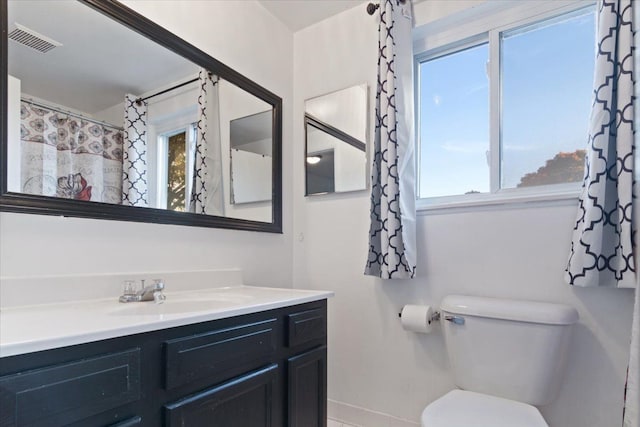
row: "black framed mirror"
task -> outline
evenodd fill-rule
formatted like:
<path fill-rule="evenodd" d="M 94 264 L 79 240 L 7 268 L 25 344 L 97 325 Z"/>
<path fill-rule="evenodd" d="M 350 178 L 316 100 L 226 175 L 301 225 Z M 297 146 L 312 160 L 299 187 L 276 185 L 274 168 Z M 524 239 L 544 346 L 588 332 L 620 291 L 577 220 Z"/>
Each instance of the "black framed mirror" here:
<path fill-rule="evenodd" d="M 3 105 L 0 121 L 1 140 L 0 211 L 157 223 L 282 233 L 282 99 L 199 49 L 116 1 L 98 0 L 30 1 L 0 0 L 2 44 L 0 95 Z M 266 118 L 255 124 L 251 131 L 264 137 L 260 143 L 263 175 L 270 174 L 271 188 L 264 188 L 264 179 L 256 181 L 237 174 L 253 168 L 235 168 L 235 178 L 250 195 L 257 192 L 262 196 L 247 199 L 246 203 L 236 203 L 233 198 L 231 162 L 232 148 L 232 125 L 240 119 L 259 114 Z M 263 187 L 252 188 L 254 181 Z"/>

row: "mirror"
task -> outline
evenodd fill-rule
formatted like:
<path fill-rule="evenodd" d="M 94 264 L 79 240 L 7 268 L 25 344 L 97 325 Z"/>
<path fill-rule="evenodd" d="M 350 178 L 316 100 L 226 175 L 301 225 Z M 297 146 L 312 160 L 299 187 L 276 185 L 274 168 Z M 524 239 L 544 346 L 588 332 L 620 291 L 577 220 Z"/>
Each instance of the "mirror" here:
<path fill-rule="evenodd" d="M 305 156 L 306 188 L 305 195 L 312 195 L 363 190 L 367 185 L 367 114 L 367 84 L 362 84 L 311 99 L 305 101 Z"/>
<path fill-rule="evenodd" d="M 4 146 L 1 209 L 11 211 L 281 232 L 281 102 L 280 98 L 117 2 L 56 0 L 2 0 L 4 45 L 2 93 L 8 104 L 2 126 Z"/>
<path fill-rule="evenodd" d="M 231 199 L 231 204 L 241 204 L 270 201 L 271 176 L 270 172 L 271 158 L 271 111 L 266 111 L 236 119 L 231 122 L 230 131 L 232 192 Z"/>

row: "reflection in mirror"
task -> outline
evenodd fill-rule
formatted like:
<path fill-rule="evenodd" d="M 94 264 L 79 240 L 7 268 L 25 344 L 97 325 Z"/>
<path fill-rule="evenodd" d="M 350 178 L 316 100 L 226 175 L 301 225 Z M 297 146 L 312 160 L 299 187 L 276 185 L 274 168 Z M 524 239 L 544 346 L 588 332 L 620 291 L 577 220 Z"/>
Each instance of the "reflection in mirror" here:
<path fill-rule="evenodd" d="M 233 204 L 239 204 L 269 201 L 271 197 L 272 129 L 272 112 L 268 110 L 263 112 L 239 118 L 231 121 L 230 129 L 232 182 L 231 191 L 231 200 Z"/>
<path fill-rule="evenodd" d="M 367 102 L 367 85 L 363 84 L 304 101 L 305 103 L 306 159 L 305 163 L 306 177 L 306 195 L 354 191 L 366 189 L 367 175 L 366 164 Z"/>
<path fill-rule="evenodd" d="M 272 195 L 273 106 L 239 87 L 79 2 L 71 1 L 10 1 L 8 5 L 8 90 L 7 189 L 12 192 L 84 201 L 153 208 L 265 222 L 273 222 Z M 260 205 L 238 208 L 244 197 L 231 183 L 255 180 L 253 167 L 242 167 L 240 159 L 232 166 L 232 136 L 229 130 L 238 119 L 260 113 L 269 119 L 263 128 L 260 196 L 249 201 L 260 201 Z"/>

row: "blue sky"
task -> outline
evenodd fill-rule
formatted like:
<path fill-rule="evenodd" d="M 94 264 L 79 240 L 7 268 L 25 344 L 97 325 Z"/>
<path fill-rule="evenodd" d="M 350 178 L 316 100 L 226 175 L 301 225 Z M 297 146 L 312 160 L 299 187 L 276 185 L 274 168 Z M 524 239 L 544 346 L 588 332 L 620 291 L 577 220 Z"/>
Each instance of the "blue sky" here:
<path fill-rule="evenodd" d="M 594 13 L 571 17 L 560 21 L 551 21 L 550 25 L 503 34 L 502 53 L 502 150 L 503 166 L 501 176 L 502 186 L 507 188 L 515 187 L 525 173 L 534 172 L 559 151 L 573 151 L 586 145 L 593 77 L 594 37 Z M 489 170 L 486 153 L 489 149 L 489 89 L 486 67 L 488 56 L 488 45 L 484 44 L 466 50 L 459 54 L 448 55 L 422 64 L 419 71 L 421 84 L 420 136 L 422 141 L 420 197 L 461 194 L 471 191 L 489 192 Z"/>

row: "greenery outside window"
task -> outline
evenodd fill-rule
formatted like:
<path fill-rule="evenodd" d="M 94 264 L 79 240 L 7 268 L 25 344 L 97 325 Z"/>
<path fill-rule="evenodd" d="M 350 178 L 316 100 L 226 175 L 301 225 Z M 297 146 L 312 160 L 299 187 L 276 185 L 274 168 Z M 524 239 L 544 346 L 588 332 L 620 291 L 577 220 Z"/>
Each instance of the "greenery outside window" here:
<path fill-rule="evenodd" d="M 188 210 L 188 202 L 190 197 L 193 178 L 193 162 L 195 146 L 195 140 L 196 130 L 194 124 L 189 126 L 163 133 L 158 138 L 159 177 L 158 194 L 159 205 L 166 209 L 183 212 Z"/>

